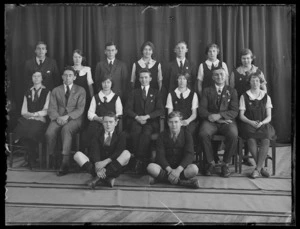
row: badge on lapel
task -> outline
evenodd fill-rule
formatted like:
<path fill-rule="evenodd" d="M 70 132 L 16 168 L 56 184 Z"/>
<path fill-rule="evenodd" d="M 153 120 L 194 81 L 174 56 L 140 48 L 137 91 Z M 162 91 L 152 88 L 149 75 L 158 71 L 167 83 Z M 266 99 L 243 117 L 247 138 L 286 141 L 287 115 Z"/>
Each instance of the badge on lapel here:
<path fill-rule="evenodd" d="M 45 73 L 50 74 L 50 70 L 49 70 Z"/>
<path fill-rule="evenodd" d="M 186 69 L 188 69 L 188 66 L 186 66 Z"/>
<path fill-rule="evenodd" d="M 31 98 L 31 95 L 28 95 L 28 98 Z"/>

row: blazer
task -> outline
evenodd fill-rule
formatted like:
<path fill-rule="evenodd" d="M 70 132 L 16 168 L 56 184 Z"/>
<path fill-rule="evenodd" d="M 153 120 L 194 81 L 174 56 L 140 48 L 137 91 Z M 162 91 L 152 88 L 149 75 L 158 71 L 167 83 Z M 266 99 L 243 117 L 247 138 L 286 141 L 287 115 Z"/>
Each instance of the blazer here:
<path fill-rule="evenodd" d="M 33 73 L 37 71 L 41 71 L 42 72 L 43 80 L 43 84 L 47 89 L 51 90 L 55 87 L 61 84 L 62 80 L 59 74 L 57 64 L 55 60 L 48 57 L 46 57 L 42 65 L 40 67 L 36 62 L 36 57 L 35 57 L 26 61 L 25 66 L 25 77 L 26 77 L 25 81 L 25 85 L 26 89 L 30 88 L 33 84 L 32 81 L 32 77 Z"/>
<path fill-rule="evenodd" d="M 233 88 L 227 85 L 225 85 L 222 91 L 221 96 L 220 104 L 219 108 L 217 105 L 217 101 L 218 95 L 215 86 L 211 86 L 206 88 L 204 88 L 198 109 L 199 113 L 199 116 L 202 118 L 207 119 L 210 114 L 215 114 L 219 113 L 222 117 L 223 119 L 227 120 L 231 120 L 236 118 L 239 112 L 238 101 L 237 91 Z"/>
<path fill-rule="evenodd" d="M 112 76 L 113 82 L 113 91 L 118 94 L 122 99 L 124 95 L 125 95 L 129 88 L 129 82 L 130 80 L 128 75 L 128 71 L 127 67 L 125 63 L 117 59 L 115 59 L 112 67 L 111 73 L 108 63 L 106 58 L 105 60 L 98 63 L 97 64 L 95 72 L 95 88 L 98 93 L 102 88 L 101 81 L 105 74 L 109 74 L 109 72 Z"/>
<path fill-rule="evenodd" d="M 147 96 L 146 101 L 143 100 L 142 95 L 142 90 L 141 88 L 135 89 L 130 93 L 125 107 L 125 114 L 134 119 L 136 116 L 145 115 L 149 115 L 150 119 L 154 119 L 164 114 L 164 108 L 163 106 L 161 97 L 158 90 L 150 87 Z"/>
<path fill-rule="evenodd" d="M 99 134 L 100 138 L 93 138 L 90 149 L 90 158 L 94 163 L 103 160 L 107 158 L 111 158 L 112 160 L 117 159 L 126 148 L 126 133 L 124 132 L 118 133 L 115 128 L 115 130 L 114 130 L 110 144 L 110 146 L 104 146 L 104 137 L 105 131 L 103 128 Z"/>
<path fill-rule="evenodd" d="M 177 166 L 181 165 L 184 168 L 193 163 L 194 155 L 194 147 L 193 138 L 190 132 L 181 127 L 181 129 L 176 139 L 175 144 L 170 135 L 170 130 L 166 130 L 162 132 L 157 140 L 157 158 L 156 160 L 162 167 L 164 169 L 168 166 Z"/>
<path fill-rule="evenodd" d="M 82 118 L 83 113 L 84 111 L 86 99 L 86 93 L 83 87 L 73 84 L 67 104 L 66 103 L 64 85 L 61 85 L 53 89 L 51 93 L 49 105 L 48 109 L 48 113 L 50 120 L 56 120 L 59 116 L 68 115 L 69 115 L 71 119 L 75 119 Z"/>
<path fill-rule="evenodd" d="M 168 92 L 171 92 L 175 90 L 178 86 L 177 77 L 178 73 L 180 73 L 180 67 L 179 67 L 176 59 L 169 64 L 168 75 L 169 84 L 167 84 L 168 88 Z M 195 91 L 196 84 L 197 70 L 195 65 L 190 61 L 186 59 L 183 67 L 183 72 L 189 74 L 191 78 L 191 82 L 190 83 L 191 89 Z"/>

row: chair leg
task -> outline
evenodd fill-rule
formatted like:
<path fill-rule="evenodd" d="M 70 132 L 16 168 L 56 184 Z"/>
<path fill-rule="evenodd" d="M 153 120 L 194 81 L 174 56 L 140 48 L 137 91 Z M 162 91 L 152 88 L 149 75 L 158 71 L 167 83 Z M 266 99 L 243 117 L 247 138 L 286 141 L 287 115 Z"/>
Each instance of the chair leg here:
<path fill-rule="evenodd" d="M 76 136 L 76 151 L 79 151 L 80 145 L 80 133 L 77 133 Z"/>
<path fill-rule="evenodd" d="M 38 145 L 39 161 L 39 164 L 41 170 L 42 168 L 42 154 L 43 146 L 42 142 L 39 142 Z"/>
<path fill-rule="evenodd" d="M 243 154 L 242 156 L 243 152 L 242 153 L 243 145 L 243 141 L 242 140 L 238 142 L 238 147 L 239 151 L 238 149 L 239 153 L 238 151 L 239 155 L 239 172 L 241 175 L 242 164 L 242 160 Z"/>
<path fill-rule="evenodd" d="M 276 171 L 276 141 L 272 141 L 271 146 L 272 144 L 272 161 L 273 175 L 275 175 Z"/>
<path fill-rule="evenodd" d="M 11 169 L 13 166 L 13 156 L 14 152 L 13 141 L 13 133 L 9 133 L 9 144 L 11 148 L 11 151 L 9 161 L 9 165 Z"/>

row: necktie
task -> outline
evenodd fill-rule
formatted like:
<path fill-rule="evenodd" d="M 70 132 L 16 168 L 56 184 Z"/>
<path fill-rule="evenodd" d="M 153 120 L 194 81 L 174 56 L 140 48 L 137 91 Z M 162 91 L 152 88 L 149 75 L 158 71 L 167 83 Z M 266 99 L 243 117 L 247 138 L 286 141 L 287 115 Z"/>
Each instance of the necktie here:
<path fill-rule="evenodd" d="M 180 61 L 180 71 L 182 74 L 183 70 L 183 63 L 184 62 Z"/>
<path fill-rule="evenodd" d="M 105 140 L 104 145 L 109 146 L 110 146 L 111 138 L 110 132 L 108 132 L 108 135 Z"/>
<path fill-rule="evenodd" d="M 105 96 L 102 98 L 104 99 L 104 103 L 107 103 L 107 97 Z"/>
<path fill-rule="evenodd" d="M 215 70 L 213 69 L 215 68 L 213 62 L 211 66 L 211 71 Z"/>
<path fill-rule="evenodd" d="M 173 142 L 177 142 L 176 141 L 177 138 L 175 132 L 172 137 Z"/>
<path fill-rule="evenodd" d="M 146 95 L 146 90 L 144 86 L 142 92 L 143 92 L 142 95 L 143 100 L 146 100 L 147 96 Z"/>
<path fill-rule="evenodd" d="M 183 94 L 182 92 L 180 95 L 180 99 L 184 99 Z"/>
<path fill-rule="evenodd" d="M 219 88 L 217 92 L 218 94 L 217 101 L 217 105 L 219 108 L 221 98 L 221 94 L 222 92 L 220 88 Z"/>
<path fill-rule="evenodd" d="M 146 67 L 146 69 L 149 69 L 149 62 L 145 63 Z"/>
<path fill-rule="evenodd" d="M 43 63 L 42 60 L 39 60 L 40 64 L 39 62 L 40 67 Z"/>
<path fill-rule="evenodd" d="M 70 94 L 70 91 L 69 86 L 66 86 L 67 89 L 65 95 L 66 101 L 66 105 L 68 103 L 68 99 Z"/>
<path fill-rule="evenodd" d="M 112 65 L 113 67 L 112 61 L 110 61 L 109 66 L 110 72 L 112 69 Z"/>
<path fill-rule="evenodd" d="M 38 89 L 34 88 L 34 97 L 33 102 L 36 102 L 38 99 L 38 93 L 41 88 Z"/>

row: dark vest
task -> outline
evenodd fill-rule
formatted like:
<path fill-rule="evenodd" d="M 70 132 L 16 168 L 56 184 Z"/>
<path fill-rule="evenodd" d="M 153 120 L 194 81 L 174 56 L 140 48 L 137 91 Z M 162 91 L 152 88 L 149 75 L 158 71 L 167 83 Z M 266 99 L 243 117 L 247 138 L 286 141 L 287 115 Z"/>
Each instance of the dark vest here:
<path fill-rule="evenodd" d="M 36 112 L 42 110 L 45 104 L 46 100 L 49 90 L 42 87 L 40 95 L 37 101 L 35 102 L 32 101 L 32 94 L 31 90 L 28 90 L 25 94 L 25 95 L 27 99 L 27 106 L 28 112 L 32 112 L 30 113 Z"/>
<path fill-rule="evenodd" d="M 159 63 L 157 60 L 156 62 L 152 67 L 148 69 L 151 73 L 151 77 L 152 79 L 150 83 L 150 87 L 152 88 L 159 89 L 158 82 L 157 83 L 158 75 L 158 67 Z M 140 63 L 136 62 L 136 73 L 135 88 L 140 88 L 141 86 L 141 84 L 139 80 L 139 72 L 142 68 L 143 69 L 139 64 Z"/>
<path fill-rule="evenodd" d="M 110 101 L 105 103 L 103 101 L 102 103 L 98 94 L 93 97 L 95 97 L 96 105 L 96 112 L 97 116 L 103 116 L 107 111 L 111 111 L 115 113 L 116 113 L 115 104 L 118 97 L 118 96 L 116 93 Z"/>
<path fill-rule="evenodd" d="M 205 62 L 203 64 L 204 75 L 203 78 L 202 89 L 207 88 L 205 87 L 213 86 L 215 83 L 213 79 L 212 78 L 212 72 L 215 68 L 222 67 L 222 63 L 220 60 L 219 63 L 217 67 L 214 67 L 213 63 L 210 70 Z"/>
<path fill-rule="evenodd" d="M 192 108 L 192 102 L 194 94 L 195 93 L 191 90 L 189 95 L 188 97 L 184 99 L 178 98 L 175 92 L 176 91 L 171 92 L 173 108 L 174 111 L 179 111 L 181 112 L 183 116 L 183 120 L 184 120 L 190 117 L 192 113 L 191 106 Z"/>
<path fill-rule="evenodd" d="M 266 93 L 262 100 L 250 100 L 250 98 L 247 93 L 245 93 L 243 94 L 245 102 L 246 110 L 244 114 L 248 119 L 252 120 L 261 121 L 265 119 L 266 117 L 266 107 L 267 99 L 267 95 Z"/>

